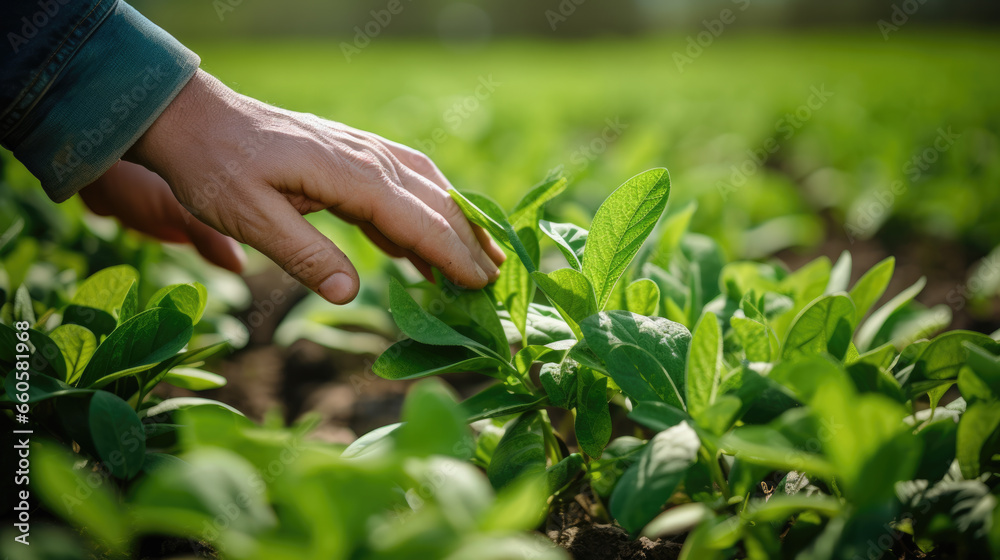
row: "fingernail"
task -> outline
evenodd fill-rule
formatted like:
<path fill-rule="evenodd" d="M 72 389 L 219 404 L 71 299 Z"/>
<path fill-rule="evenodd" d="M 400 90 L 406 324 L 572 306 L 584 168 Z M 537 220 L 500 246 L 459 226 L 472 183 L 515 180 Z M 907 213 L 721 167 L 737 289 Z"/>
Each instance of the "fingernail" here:
<path fill-rule="evenodd" d="M 344 273 L 335 273 L 321 284 L 319 288 L 319 294 L 332 303 L 337 304 L 341 304 L 346 303 L 353 299 L 354 291 L 354 283 L 351 277 Z"/>
<path fill-rule="evenodd" d="M 480 281 L 484 284 L 488 283 L 489 279 L 482 267 L 477 263 L 476 266 L 477 275 Z"/>

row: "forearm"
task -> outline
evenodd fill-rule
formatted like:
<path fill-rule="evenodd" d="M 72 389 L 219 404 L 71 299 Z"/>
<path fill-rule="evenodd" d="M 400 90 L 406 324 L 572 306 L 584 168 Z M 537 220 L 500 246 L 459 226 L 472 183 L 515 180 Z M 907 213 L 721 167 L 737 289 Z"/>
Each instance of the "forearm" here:
<path fill-rule="evenodd" d="M 101 0 L 63 5 L 54 0 L 46 13 L 42 4 L 22 2 L 3 8 L 6 36 L 13 41 L 10 52 L 0 63 L 0 74 L 4 83 L 0 93 L 0 140 L 40 181 L 52 200 L 63 201 L 107 171 L 141 137 L 197 70 L 199 58 L 123 2 Z M 47 24 L 18 30 L 18 16 L 41 23 L 44 18 Z M 46 17 L 36 17 L 26 6 L 32 6 Z M 10 32 L 26 40 L 11 39 Z"/>

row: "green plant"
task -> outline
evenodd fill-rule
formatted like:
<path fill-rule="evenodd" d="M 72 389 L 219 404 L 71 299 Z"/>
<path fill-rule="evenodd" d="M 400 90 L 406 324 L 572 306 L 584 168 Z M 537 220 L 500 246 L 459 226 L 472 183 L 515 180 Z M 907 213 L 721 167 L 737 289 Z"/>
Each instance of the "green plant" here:
<path fill-rule="evenodd" d="M 141 307 L 138 298 L 139 275 L 131 266 L 123 265 L 102 270 L 80 283 L 70 301 L 56 310 L 32 299 L 26 286 L 22 284 L 7 302 L 5 293 L 0 293 L 0 365 L 5 373 L 2 406 L 28 415 L 35 430 L 67 444 L 76 442 L 90 459 L 100 463 L 115 477 L 126 481 L 163 457 L 159 446 L 169 441 L 173 425 L 153 422 L 158 413 L 205 399 L 159 400 L 148 395 L 160 381 L 193 390 L 217 388 L 225 384 L 223 377 L 198 368 L 207 358 L 227 348 L 225 341 L 193 350 L 186 348 L 206 306 L 207 294 L 201 284 L 177 284 L 161 288 Z"/>
<path fill-rule="evenodd" d="M 552 178 L 531 191 L 509 214 L 483 195 L 452 192 L 470 220 L 484 227 L 510 252 L 500 281 L 488 291 L 469 292 L 443 281 L 421 284 L 424 307 L 395 279 L 390 286 L 391 315 L 408 339 L 396 343 L 376 360 L 373 371 L 386 379 L 412 379 L 445 372 L 475 371 L 499 381 L 463 402 L 468 422 L 493 422 L 480 436 L 474 461 L 484 467 L 494 487 L 503 488 L 527 477 L 543 477 L 552 495 L 589 491 L 606 501 L 608 514 L 631 533 L 658 536 L 686 533 L 682 558 L 753 557 L 856 558 L 914 546 L 925 552 L 969 557 L 986 547 L 1000 554 L 997 472 L 1000 461 L 999 344 L 989 336 L 960 330 L 925 339 L 951 322 L 946 309 L 926 309 L 913 301 L 924 279 L 869 313 L 885 292 L 893 272 L 893 258 L 881 262 L 850 287 L 852 260 L 846 251 L 835 265 L 822 257 L 791 273 L 774 263 L 727 262 L 715 241 L 686 231 L 694 207 L 687 207 L 665 219 L 652 246 L 643 248 L 665 208 L 670 185 L 667 170 L 657 169 L 635 176 L 613 192 L 596 213 L 589 231 L 576 225 L 545 222 L 543 206 L 564 188 L 564 181 Z M 612 440 L 612 413 L 622 410 L 651 436 L 644 441 L 628 435 Z M 540 272 L 540 240 L 550 238 L 569 266 L 548 272 Z M 548 419 L 554 408 L 569 411 L 575 429 L 559 431 Z M 944 408 L 937 405 L 956 383 L 961 395 Z M 552 305 L 535 301 L 535 289 Z M 580 453 L 567 453 L 574 439 Z"/>

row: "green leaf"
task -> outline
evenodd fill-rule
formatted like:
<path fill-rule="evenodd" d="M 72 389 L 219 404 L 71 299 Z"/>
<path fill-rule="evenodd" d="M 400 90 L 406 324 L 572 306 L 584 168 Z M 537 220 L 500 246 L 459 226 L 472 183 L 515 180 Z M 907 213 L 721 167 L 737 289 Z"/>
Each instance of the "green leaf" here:
<path fill-rule="evenodd" d="M 200 320 L 207 304 L 207 289 L 198 282 L 190 284 L 177 284 L 164 287 L 159 290 L 152 296 L 147 304 L 145 309 L 150 309 L 159 307 L 172 309 L 182 312 L 190 318 L 193 324 L 197 324 Z"/>
<path fill-rule="evenodd" d="M 465 411 L 456 401 L 452 391 L 437 379 L 427 379 L 419 382 L 412 387 L 404 403 L 401 418 L 403 425 L 393 433 L 401 453 L 422 457 L 433 455 L 443 455 L 465 460 L 471 458 L 474 448 L 474 443 L 467 425 Z"/>
<path fill-rule="evenodd" d="M 466 422 L 470 423 L 485 419 L 511 415 L 534 409 L 540 408 L 544 402 L 544 398 L 528 394 L 510 392 L 504 384 L 495 384 L 465 400 L 461 404 L 467 416 Z"/>
<path fill-rule="evenodd" d="M 721 381 L 722 355 L 722 340 L 717 318 L 714 313 L 708 312 L 703 315 L 694 332 L 689 351 L 686 367 L 685 382 L 687 411 L 697 421 L 703 421 L 705 411 L 715 402 Z"/>
<path fill-rule="evenodd" d="M 926 284 L 926 278 L 922 277 L 915 283 L 898 294 L 872 314 L 858 329 L 855 338 L 855 343 L 859 351 L 865 352 L 870 349 L 873 340 L 891 315 L 914 299 L 920 292 Z"/>
<path fill-rule="evenodd" d="M 632 312 L 640 315 L 653 316 L 658 315 L 660 296 L 659 286 L 652 280 L 647 278 L 643 278 L 630 283 L 626 290 L 626 295 L 627 309 Z"/>
<path fill-rule="evenodd" d="M 594 287 L 599 310 L 603 308 L 619 279 L 655 226 L 666 205 L 670 189 L 669 174 L 666 169 L 658 168 L 639 174 L 625 182 L 606 199 L 595 215 L 584 254 L 583 271 Z"/>
<path fill-rule="evenodd" d="M 109 335 L 117 326 L 117 321 L 112 315 L 105 311 L 91 307 L 75 305 L 67 305 L 63 312 L 63 325 L 72 324 L 81 326 L 91 331 L 99 341 L 103 337 Z"/>
<path fill-rule="evenodd" d="M 164 361 L 180 351 L 189 341 L 193 331 L 190 318 L 180 312 L 170 309 L 157 308 L 141 312 L 118 327 L 97 348 L 80 379 L 80 386 L 89 387 L 118 372 L 151 365 Z"/>
<path fill-rule="evenodd" d="M 29 341 L 33 348 L 29 362 L 32 370 L 47 374 L 61 380 L 66 380 L 68 377 L 66 361 L 57 343 L 44 333 L 34 329 L 29 329 Z"/>
<path fill-rule="evenodd" d="M 691 422 L 690 416 L 680 409 L 662 402 L 656 401 L 641 401 L 634 406 L 633 410 L 629 413 L 629 417 L 637 423 L 656 431 L 663 431 L 686 421 Z"/>
<path fill-rule="evenodd" d="M 218 374 L 195 368 L 179 367 L 171 369 L 164 377 L 163 381 L 175 386 L 195 391 L 208 390 L 222 387 L 227 384 L 226 378 Z"/>
<path fill-rule="evenodd" d="M 614 347 L 605 360 L 608 374 L 628 397 L 634 401 L 659 401 L 681 409 L 686 409 L 683 394 L 683 390 L 652 353 L 638 346 L 627 344 L 623 344 Z"/>
<path fill-rule="evenodd" d="M 37 320 L 34 312 L 32 299 L 26 286 L 22 284 L 15 292 L 13 310 L 15 321 L 26 321 L 31 325 L 35 325 Z"/>
<path fill-rule="evenodd" d="M 1000 349 L 1000 345 L 985 335 L 969 331 L 956 330 L 945 333 L 932 340 L 919 355 L 913 365 L 913 369 L 906 381 L 905 387 L 911 398 L 930 391 L 932 409 L 937 406 L 937 402 L 946 387 L 958 380 L 960 371 L 965 365 L 969 355 L 967 343 L 993 349 Z"/>
<path fill-rule="evenodd" d="M 458 346 L 434 346 L 417 342 L 411 338 L 394 344 L 380 355 L 372 366 L 372 372 L 385 379 L 396 380 L 415 379 L 438 374 L 471 371 L 480 372 L 499 377 L 498 370 L 502 365 L 496 358 L 481 356 L 464 347 Z"/>
<path fill-rule="evenodd" d="M 557 407 L 568 409 L 575 407 L 577 391 L 577 381 L 579 364 L 575 361 L 568 358 L 557 364 L 553 363 L 543 364 L 539 374 L 539 380 L 548 397 L 550 404 Z"/>
<path fill-rule="evenodd" d="M 964 345 L 968 351 L 967 358 L 967 365 L 975 372 L 976 376 L 980 379 L 988 386 L 990 391 L 996 398 L 1000 398 L 1000 358 L 981 347 L 969 342 L 965 342 Z"/>
<path fill-rule="evenodd" d="M 766 325 L 754 320 L 744 317 L 733 316 L 729 321 L 742 346 L 747 360 L 751 362 L 770 362 L 777 354 L 779 350 L 779 344 L 773 332 Z"/>
<path fill-rule="evenodd" d="M 400 282 L 394 278 L 390 278 L 390 309 L 393 317 L 401 331 L 412 339 L 425 344 L 440 346 L 460 346 L 465 347 L 483 356 L 500 358 L 495 352 L 482 344 L 461 334 L 457 331 L 423 309 L 409 294 Z"/>
<path fill-rule="evenodd" d="M 522 477 L 544 472 L 546 463 L 542 426 L 545 420 L 540 411 L 530 411 L 522 414 L 510 422 L 494 453 L 486 473 L 494 488 L 500 489 Z"/>
<path fill-rule="evenodd" d="M 797 317 L 790 328 L 782 350 L 782 357 L 786 360 L 799 356 L 820 354 L 827 352 L 839 359 L 843 359 L 847 351 L 853 333 L 854 305 L 846 295 L 829 295 L 817 300 L 805 308 Z"/>
<path fill-rule="evenodd" d="M 66 324 L 58 327 L 51 332 L 50 337 L 60 349 L 66 365 L 66 381 L 71 384 L 80 378 L 97 347 L 97 341 L 93 333 L 86 328 L 73 324 Z"/>
<path fill-rule="evenodd" d="M 696 462 L 700 441 L 696 433 L 685 421 L 655 435 L 649 442 L 637 461 L 627 469 L 613 492 L 610 502 L 610 511 L 619 524 L 631 533 L 636 533 L 657 515 L 683 478 L 686 469 Z"/>
<path fill-rule="evenodd" d="M 484 330 L 489 336 L 494 351 L 503 358 L 509 359 L 511 355 L 510 345 L 506 337 L 503 326 L 498 316 L 493 301 L 485 290 L 466 290 L 456 287 L 454 288 L 457 294 L 456 303 L 469 317 L 473 323 Z"/>
<path fill-rule="evenodd" d="M 549 273 L 544 273 L 538 271 L 531 273 L 531 277 L 538 286 L 561 312 L 577 325 L 591 315 L 597 312 L 597 307 L 593 288 L 587 278 L 580 272 L 572 268 L 562 268 Z"/>
<path fill-rule="evenodd" d="M 894 271 L 894 257 L 888 257 L 869 270 L 861 277 L 850 291 L 849 295 L 855 305 L 856 311 L 855 322 L 859 322 L 882 296 L 888 286 Z"/>
<path fill-rule="evenodd" d="M 596 374 L 593 370 L 584 367 L 579 369 L 578 373 L 575 432 L 581 450 L 589 456 L 599 459 L 610 438 L 612 429 L 607 392 L 608 378 Z"/>
<path fill-rule="evenodd" d="M 73 305 L 88 307 L 104 311 L 116 320 L 119 325 L 125 322 L 134 315 L 138 307 L 137 285 L 139 277 L 137 271 L 129 265 L 119 265 L 106 268 L 88 277 L 78 288 L 71 301 Z"/>
<path fill-rule="evenodd" d="M 662 223 L 662 230 L 653 255 L 649 262 L 663 269 L 669 269 L 674 254 L 683 236 L 687 231 L 691 220 L 697 208 L 697 201 L 690 201 L 680 210 L 667 216 Z"/>
<path fill-rule="evenodd" d="M 765 466 L 773 469 L 787 471 L 806 471 L 812 475 L 824 478 L 831 478 L 835 472 L 834 466 L 821 456 L 799 448 L 780 432 L 770 426 L 750 425 L 736 428 L 721 439 L 720 450 L 727 454 L 747 463 Z"/>
<path fill-rule="evenodd" d="M 616 310 L 596 314 L 583 321 L 580 325 L 588 345 L 598 357 L 606 358 L 615 347 L 626 344 L 640 347 L 653 355 L 656 359 L 678 384 L 678 388 L 683 390 L 683 375 L 685 362 L 692 334 L 682 325 L 662 318 L 641 316 L 627 311 Z"/>
<path fill-rule="evenodd" d="M 823 295 L 829 295 L 847 291 L 849 284 L 852 268 L 852 257 L 849 251 L 845 250 L 835 264 L 831 270 L 829 281 Z"/>
<path fill-rule="evenodd" d="M 550 494 L 554 494 L 561 489 L 567 486 L 577 474 L 583 470 L 585 462 L 583 456 L 577 453 L 572 453 L 547 469 L 546 470 L 547 487 Z"/>
<path fill-rule="evenodd" d="M 542 215 L 545 205 L 565 190 L 568 182 L 566 178 L 555 176 L 547 179 L 535 187 L 519 201 L 510 215 L 510 222 L 516 231 L 526 226 L 534 229 Z"/>
<path fill-rule="evenodd" d="M 995 401 L 989 402 L 978 401 L 970 405 L 959 421 L 956 443 L 956 458 L 960 465 L 963 477 L 970 479 L 977 478 L 981 473 L 981 461 L 985 444 L 996 432 L 1000 425 L 1000 403 Z"/>
<path fill-rule="evenodd" d="M 540 220 L 538 224 L 541 231 L 556 243 L 559 249 L 565 257 L 570 266 L 577 270 L 582 270 L 582 261 L 585 247 L 588 236 L 588 230 L 570 223 L 558 223 Z"/>
<path fill-rule="evenodd" d="M 133 409 L 125 401 L 113 394 L 105 391 L 98 391 L 91 397 L 88 412 L 87 423 L 93 445 L 101 460 L 114 476 L 124 479 L 130 479 L 140 471 L 145 455 L 145 433 L 141 422 Z"/>
<path fill-rule="evenodd" d="M 494 202 L 485 196 L 474 193 L 462 193 L 455 189 L 449 189 L 449 193 L 469 220 L 482 227 L 498 241 L 516 254 L 529 272 L 535 271 L 537 267 L 530 254 L 521 241 L 516 231 L 507 219 L 502 209 Z"/>
<path fill-rule="evenodd" d="M 494 296 L 509 313 L 511 320 L 523 338 L 526 337 L 527 323 L 527 318 L 531 302 L 534 298 L 536 287 L 527 268 L 517 259 L 508 252 L 506 261 L 500 265 L 500 276 L 493 286 Z M 518 232 L 518 236 L 531 257 L 537 259 L 539 253 L 538 242 L 532 229 L 525 228 Z"/>
<path fill-rule="evenodd" d="M 78 389 L 59 380 L 44 374 L 31 372 L 27 384 L 28 404 L 52 398 L 68 395 L 82 395 L 95 392 L 89 389 Z M 13 400 L 13 395 L 19 393 L 17 375 L 8 374 L 4 381 L 5 394 Z"/>
<path fill-rule="evenodd" d="M 114 494 L 116 489 L 107 477 L 91 477 L 89 471 L 72 467 L 78 457 L 52 442 L 36 443 L 31 447 L 32 466 L 32 485 L 49 511 L 65 519 L 112 550 L 124 552 L 128 544 L 127 540 L 129 533 L 128 524 Z M 86 489 L 86 499 L 77 498 L 82 489 Z"/>

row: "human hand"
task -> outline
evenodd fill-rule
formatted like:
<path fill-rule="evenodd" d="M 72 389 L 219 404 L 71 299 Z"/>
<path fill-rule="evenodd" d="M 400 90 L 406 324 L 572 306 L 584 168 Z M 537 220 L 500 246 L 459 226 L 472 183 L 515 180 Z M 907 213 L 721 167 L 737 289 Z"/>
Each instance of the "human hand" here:
<path fill-rule="evenodd" d="M 483 229 L 471 225 L 448 194 L 449 183 L 429 159 L 415 150 L 355 129 L 311 115 L 282 110 L 236 93 L 200 69 L 152 126 L 127 153 L 125 159 L 139 163 L 164 178 L 181 204 L 200 220 L 228 236 L 256 248 L 305 285 L 333 303 L 348 303 L 360 289 L 357 272 L 346 255 L 301 216 L 325 209 L 358 226 L 389 255 L 409 258 L 427 276 L 432 265 L 461 287 L 480 288 L 497 278 L 505 255 Z"/>
<path fill-rule="evenodd" d="M 225 269 L 238 273 L 242 271 L 246 258 L 242 248 L 235 240 L 222 234 L 196 219 L 177 201 L 166 182 L 158 175 L 139 165 L 123 161 L 116 164 L 101 177 L 80 191 L 80 195 L 86 205 L 96 214 L 103 216 L 115 216 L 125 226 L 165 242 L 192 244 L 206 260 Z"/>

